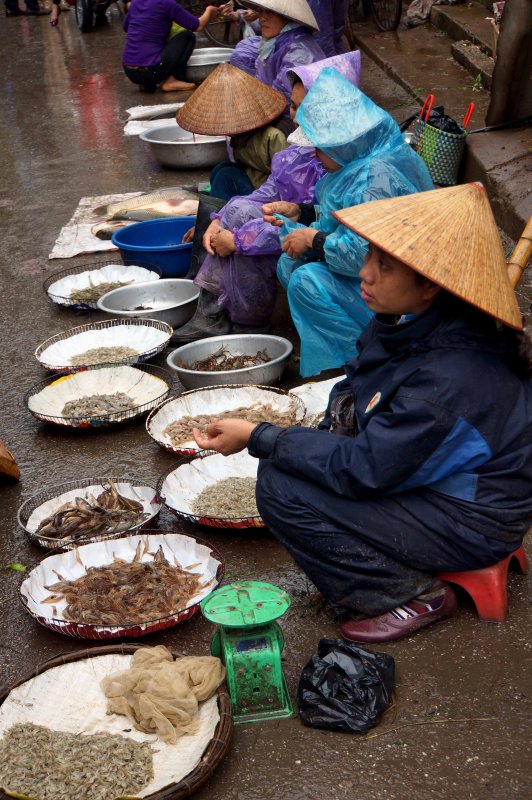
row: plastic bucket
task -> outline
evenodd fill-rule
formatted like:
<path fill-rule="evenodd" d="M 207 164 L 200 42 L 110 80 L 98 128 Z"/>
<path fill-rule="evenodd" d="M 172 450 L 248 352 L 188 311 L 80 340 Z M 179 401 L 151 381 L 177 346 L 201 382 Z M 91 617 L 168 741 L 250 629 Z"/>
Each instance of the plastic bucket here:
<path fill-rule="evenodd" d="M 115 232 L 112 237 L 113 244 L 119 248 L 122 259 L 125 264 L 134 263 L 139 259 L 153 263 L 160 268 L 163 278 L 185 276 L 189 269 L 191 257 L 192 243 L 183 244 L 181 240 L 185 232 L 195 224 L 195 217 L 190 216 L 150 220 L 136 223 Z"/>

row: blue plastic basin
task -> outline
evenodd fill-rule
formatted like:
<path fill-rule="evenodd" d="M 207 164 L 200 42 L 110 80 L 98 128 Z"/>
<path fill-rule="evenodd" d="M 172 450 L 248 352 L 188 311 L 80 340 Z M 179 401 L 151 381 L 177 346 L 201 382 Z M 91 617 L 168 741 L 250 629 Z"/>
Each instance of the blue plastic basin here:
<path fill-rule="evenodd" d="M 135 223 L 115 232 L 112 237 L 113 244 L 119 248 L 122 259 L 125 264 L 135 263 L 139 259 L 153 263 L 161 269 L 162 277 L 182 277 L 188 272 L 190 265 L 192 243 L 182 243 L 182 238 L 185 232 L 195 224 L 195 216 L 186 216 L 151 220 Z"/>

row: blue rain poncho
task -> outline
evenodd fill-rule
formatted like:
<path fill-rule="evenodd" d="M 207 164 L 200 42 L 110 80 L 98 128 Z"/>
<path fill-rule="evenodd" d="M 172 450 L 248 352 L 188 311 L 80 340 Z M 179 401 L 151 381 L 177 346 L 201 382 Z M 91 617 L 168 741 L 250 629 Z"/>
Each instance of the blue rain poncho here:
<path fill-rule="evenodd" d="M 310 226 L 326 234 L 324 250 L 325 261 L 317 261 L 312 250 L 297 261 L 283 254 L 279 260 L 277 273 L 280 281 L 287 290 L 291 313 L 301 340 L 301 376 L 315 375 L 323 370 L 342 366 L 356 354 L 356 339 L 373 315 L 361 298 L 359 273 L 368 251 L 367 241 L 345 227 L 332 216 L 334 211 L 369 201 L 433 189 L 433 184 L 424 162 L 405 142 L 398 126 L 391 117 L 334 69 L 326 67 L 319 75 L 297 111 L 296 120 L 313 144 L 340 165 L 340 170 L 328 173 L 316 186 L 316 198 L 319 205 L 319 219 Z M 282 237 L 295 228 L 304 226 L 286 220 L 282 230 Z"/>

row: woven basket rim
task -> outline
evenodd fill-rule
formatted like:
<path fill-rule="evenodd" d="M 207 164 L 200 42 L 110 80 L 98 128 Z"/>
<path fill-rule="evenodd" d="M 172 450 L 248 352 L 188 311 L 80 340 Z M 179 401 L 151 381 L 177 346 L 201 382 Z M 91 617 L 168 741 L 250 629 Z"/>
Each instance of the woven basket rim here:
<path fill-rule="evenodd" d="M 155 408 L 151 410 L 146 419 L 145 426 L 148 435 L 160 446 L 169 452 L 179 456 L 194 456 L 196 452 L 200 452 L 199 448 L 195 449 L 188 448 L 176 448 L 155 437 L 150 428 L 154 417 L 163 407 L 171 402 L 186 396 L 192 395 L 201 392 L 223 389 L 232 389 L 248 388 L 263 389 L 281 395 L 287 395 L 294 400 L 299 409 L 302 414 L 301 419 L 296 424 L 301 425 L 306 413 L 306 407 L 303 401 L 289 390 L 283 389 L 279 387 L 256 384 L 218 384 L 208 387 L 201 387 L 185 391 L 179 394 L 167 398 Z"/>
<path fill-rule="evenodd" d="M 171 627 L 180 624 L 188 618 L 193 609 L 199 608 L 200 601 L 192 603 L 183 608 L 161 617 L 145 621 L 133 621 L 113 624 L 105 623 L 89 623 L 49 616 L 45 617 L 31 610 L 26 599 L 19 588 L 19 599 L 29 615 L 45 627 L 69 635 L 68 631 L 62 631 L 61 628 L 71 628 L 77 630 L 88 629 L 97 633 L 101 632 L 104 639 L 107 631 L 112 631 L 114 636 L 128 636 L 131 629 L 144 628 L 144 634 L 152 632 L 148 629 L 157 627 L 174 619 L 176 621 Z M 177 535 L 191 539 L 207 548 L 214 560 L 218 562 L 213 582 L 215 585 L 209 591 L 206 597 L 220 586 L 225 572 L 225 566 L 222 556 L 216 547 L 202 538 L 180 531 L 175 531 L 145 528 L 141 528 L 134 531 L 127 531 L 124 535 L 107 541 L 118 541 L 136 536 L 163 535 Z M 61 554 L 59 547 L 56 552 L 49 552 L 41 559 L 24 575 L 21 586 L 25 579 L 47 559 Z M 85 542 L 68 549 L 72 551 L 77 550 L 100 542 Z"/>
<path fill-rule="evenodd" d="M 262 520 L 260 514 L 243 517 L 210 517 L 206 515 L 198 516 L 184 511 L 180 511 L 167 504 L 166 500 L 162 494 L 162 487 L 167 477 L 173 472 L 182 466 L 199 459 L 203 459 L 215 455 L 220 455 L 217 451 L 211 450 L 201 450 L 189 456 L 184 456 L 178 460 L 178 462 L 170 467 L 161 474 L 156 485 L 156 496 L 157 502 L 162 504 L 169 511 L 181 519 L 185 519 L 191 522 L 191 524 L 203 524 L 202 519 L 208 519 L 213 522 L 222 523 L 226 522 L 231 523 L 241 523 L 250 520 Z M 263 527 L 254 524 L 247 527 Z M 222 524 L 214 527 L 226 527 Z M 230 529 L 234 526 L 226 526 Z"/>
<path fill-rule="evenodd" d="M 143 800 L 180 800 L 187 797 L 200 787 L 212 774 L 224 758 L 230 746 L 233 728 L 230 697 L 225 682 L 216 690 L 220 719 L 216 727 L 213 737 L 210 741 L 197 766 L 179 782 L 146 796 Z M 106 645 L 60 654 L 41 663 L 33 670 L 4 690 L 0 690 L 0 707 L 12 690 L 52 668 L 65 664 L 102 655 L 115 654 L 131 655 L 137 650 L 148 645 L 127 643 Z M 12 798 L 0 789 L 0 800 L 12 800 Z M 180 657 L 179 653 L 168 647 L 174 657 Z"/>
<path fill-rule="evenodd" d="M 128 422 L 148 412 L 154 411 L 166 401 L 175 384 L 174 377 L 170 371 L 157 365 L 141 363 L 126 364 L 117 362 L 113 364 L 103 364 L 95 365 L 67 374 L 74 375 L 80 372 L 88 372 L 96 369 L 125 367 L 138 369 L 162 380 L 167 388 L 157 397 L 140 405 L 125 411 L 121 411 L 87 417 L 66 417 L 36 412 L 29 408 L 29 399 L 58 380 L 57 373 L 31 387 L 24 395 L 24 403 L 31 414 L 40 421 L 53 423 L 66 428 L 79 429 L 96 429 L 95 423 L 113 423 L 118 424 Z M 65 420 L 71 420 L 70 424 Z"/>

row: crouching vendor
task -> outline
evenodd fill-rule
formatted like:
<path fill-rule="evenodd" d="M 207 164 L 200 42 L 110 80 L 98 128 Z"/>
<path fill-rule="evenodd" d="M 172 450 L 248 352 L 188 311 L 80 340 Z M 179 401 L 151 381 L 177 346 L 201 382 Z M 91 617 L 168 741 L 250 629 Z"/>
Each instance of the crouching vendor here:
<path fill-rule="evenodd" d="M 400 638 L 452 615 L 457 605 L 452 588 L 437 579 L 438 572 L 478 569 L 498 562 L 519 547 L 532 519 L 532 368 L 530 342 L 522 331 L 520 314 L 485 191 L 477 183 L 389 199 L 382 199 L 336 213 L 339 220 L 370 242 L 370 250 L 360 274 L 363 299 L 376 315 L 360 336 L 357 356 L 345 366 L 346 378 L 335 386 L 320 430 L 294 426 L 287 429 L 240 420 L 211 421 L 203 435 L 195 434 L 198 445 L 227 455 L 248 447 L 250 454 L 260 459 L 256 503 L 265 523 L 343 618 L 342 636 L 361 643 L 384 642 Z"/>

